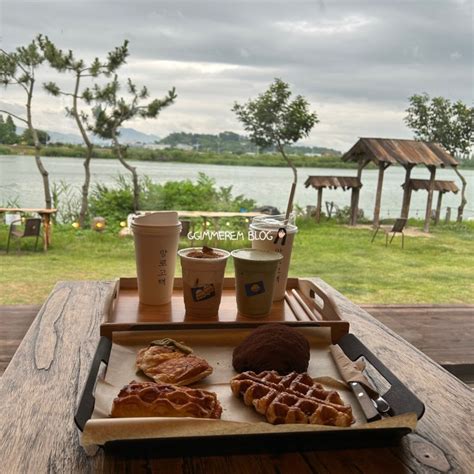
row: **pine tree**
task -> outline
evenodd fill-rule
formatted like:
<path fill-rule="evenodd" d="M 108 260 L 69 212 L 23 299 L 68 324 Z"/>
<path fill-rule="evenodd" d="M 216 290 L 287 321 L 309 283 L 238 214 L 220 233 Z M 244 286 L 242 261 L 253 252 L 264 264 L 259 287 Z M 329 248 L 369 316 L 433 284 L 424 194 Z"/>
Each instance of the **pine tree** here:
<path fill-rule="evenodd" d="M 13 118 L 26 124 L 33 137 L 35 152 L 35 159 L 37 167 L 42 177 L 43 182 L 44 194 L 46 208 L 52 208 L 52 202 L 49 179 L 49 175 L 43 164 L 40 156 L 41 152 L 41 144 L 36 130 L 33 124 L 33 116 L 32 107 L 35 83 L 35 75 L 37 70 L 44 61 L 44 57 L 36 41 L 34 39 L 31 43 L 24 47 L 18 47 L 15 51 L 10 53 L 0 48 L 0 83 L 6 87 L 11 86 L 18 86 L 23 89 L 26 96 L 26 117 L 15 114 L 6 110 L 0 110 Z"/>
<path fill-rule="evenodd" d="M 84 109 L 79 106 L 82 99 L 81 83 L 83 79 L 88 78 L 108 77 L 124 64 L 128 55 L 128 41 L 124 41 L 123 45 L 108 53 L 106 60 L 100 61 L 97 57 L 90 64 L 86 64 L 84 60 L 76 58 L 71 50 L 66 52 L 56 47 L 54 43 L 40 34 L 37 39 L 46 59 L 52 68 L 62 73 L 68 73 L 73 75 L 74 81 L 72 89 L 68 91 L 61 89 L 54 81 L 44 84 L 45 89 L 54 96 L 66 96 L 71 98 L 71 106 L 66 108 L 66 115 L 74 119 L 86 147 L 86 156 L 83 163 L 85 175 L 82 190 L 81 208 L 79 215 L 79 225 L 84 227 L 88 210 L 88 197 L 90 185 L 90 163 L 93 151 L 93 144 L 87 133 L 87 121 L 88 115 Z"/>
<path fill-rule="evenodd" d="M 16 134 L 16 127 L 10 115 L 7 115 L 6 121 L 3 116 L 4 115 L 0 115 L 0 144 L 5 144 L 9 145 L 17 143 L 18 137 Z"/>
<path fill-rule="evenodd" d="M 93 89 L 84 90 L 83 97 L 86 102 L 96 104 L 93 110 L 94 121 L 90 128 L 97 136 L 106 139 L 111 139 L 115 153 L 121 164 L 132 174 L 133 188 L 133 201 L 134 211 L 139 210 L 139 200 L 140 190 L 138 176 L 136 168 L 130 165 L 126 160 L 127 147 L 120 143 L 120 129 L 124 123 L 135 118 L 156 118 L 162 109 L 174 103 L 177 97 L 174 86 L 163 99 L 155 99 L 145 104 L 140 103 L 149 98 L 149 93 L 146 87 L 139 88 L 128 78 L 127 85 L 128 98 L 119 97 L 120 85 L 116 74 L 114 80 L 102 87 L 96 84 Z"/>

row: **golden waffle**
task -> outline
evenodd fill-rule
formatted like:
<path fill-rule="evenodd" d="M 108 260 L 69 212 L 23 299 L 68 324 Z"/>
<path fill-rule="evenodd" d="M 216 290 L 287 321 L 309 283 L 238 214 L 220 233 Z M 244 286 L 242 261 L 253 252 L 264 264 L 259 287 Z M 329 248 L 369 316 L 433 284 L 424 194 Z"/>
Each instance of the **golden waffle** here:
<path fill-rule="evenodd" d="M 258 374 L 248 371 L 235 376 L 230 383 L 234 395 L 243 398 L 245 404 L 253 407 L 259 413 L 266 416 L 267 421 L 273 424 L 298 423 L 303 424 L 316 424 L 346 427 L 351 425 L 354 421 L 351 407 L 344 404 L 339 394 L 335 391 L 328 391 L 321 384 L 314 382 L 307 373 L 299 374 L 295 372 L 283 376 L 274 371 L 265 371 Z"/>
<path fill-rule="evenodd" d="M 121 390 L 113 402 L 111 417 L 186 417 L 219 419 L 221 415 L 222 409 L 215 393 L 203 390 L 177 386 L 169 384 L 158 384 L 154 382 L 140 382 L 132 381 Z"/>

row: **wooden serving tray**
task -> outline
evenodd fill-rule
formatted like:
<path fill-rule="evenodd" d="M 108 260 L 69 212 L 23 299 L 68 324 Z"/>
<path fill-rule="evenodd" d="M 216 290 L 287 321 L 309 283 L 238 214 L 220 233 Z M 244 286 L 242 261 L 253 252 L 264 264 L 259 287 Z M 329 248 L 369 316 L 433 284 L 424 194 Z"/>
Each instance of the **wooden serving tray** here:
<path fill-rule="evenodd" d="M 75 422 L 80 431 L 84 446 L 103 446 L 107 452 L 140 456 L 150 450 L 158 457 L 192 455 L 241 454 L 245 452 L 294 451 L 391 445 L 415 428 L 416 420 L 423 415 L 424 405 L 377 357 L 352 334 L 345 334 L 336 341 L 339 347 L 353 362 L 362 355 L 388 383 L 391 388 L 382 395 L 390 405 L 390 412 L 382 420 L 366 422 L 352 394 L 339 388 L 341 396 L 352 405 L 357 424 L 348 428 L 304 426 L 300 425 L 272 425 L 261 423 L 262 419 L 242 403 L 231 395 L 228 382 L 234 372 L 231 367 L 232 350 L 261 321 L 196 324 L 168 323 L 137 325 L 127 332 L 118 332 L 101 338 L 89 372 L 75 416 Z M 199 386 L 217 392 L 225 411 L 221 420 L 203 420 L 175 419 L 169 423 L 166 419 L 154 418 L 110 419 L 106 414 L 113 398 L 122 385 L 134 377 L 134 351 L 148 341 L 164 337 L 169 337 L 189 343 L 214 366 L 214 373 Z M 310 373 L 335 377 L 335 366 L 327 349 L 328 340 L 326 328 L 321 332 L 321 322 L 296 321 L 283 324 L 295 327 L 308 339 L 311 348 Z M 332 328 L 340 322 L 325 321 Z M 107 364 L 107 371 L 101 370 L 102 363 Z"/>
<path fill-rule="evenodd" d="M 164 323 L 221 323 L 224 327 L 226 323 L 239 322 L 306 322 L 311 321 L 316 322 L 323 326 L 331 325 L 336 340 L 342 335 L 349 332 L 349 322 L 343 321 L 333 299 L 328 295 L 311 280 L 303 278 L 289 278 L 287 284 L 287 292 L 284 300 L 273 303 L 270 313 L 265 317 L 251 318 L 238 312 L 236 304 L 235 289 L 235 278 L 226 277 L 224 281 L 224 287 L 218 317 L 206 319 L 186 316 L 182 288 L 182 278 L 175 278 L 173 295 L 170 303 L 164 305 L 154 306 L 140 304 L 138 296 L 137 278 L 121 278 L 117 280 L 115 294 L 105 321 L 101 326 L 101 335 L 109 335 L 114 331 L 124 331 L 134 329 L 138 324 L 143 330 L 148 326 Z"/>

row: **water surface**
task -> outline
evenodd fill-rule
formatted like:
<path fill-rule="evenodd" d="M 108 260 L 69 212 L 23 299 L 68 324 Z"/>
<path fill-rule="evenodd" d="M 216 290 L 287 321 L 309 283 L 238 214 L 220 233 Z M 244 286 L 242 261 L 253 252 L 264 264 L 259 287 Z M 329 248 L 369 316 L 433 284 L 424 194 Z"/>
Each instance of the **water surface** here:
<path fill-rule="evenodd" d="M 206 164 L 168 163 L 134 161 L 140 175 L 148 175 L 154 182 L 163 183 L 170 180 L 196 179 L 200 171 L 215 179 L 218 186 L 233 186 L 234 195 L 241 194 L 256 200 L 259 205 L 272 205 L 284 212 L 293 176 L 289 168 L 210 165 Z M 34 157 L 26 156 L 5 156 L 0 156 L 0 205 L 6 204 L 7 200 L 17 198 L 21 207 L 44 207 L 42 180 L 35 164 Z M 404 180 L 404 168 L 391 166 L 385 171 L 381 213 L 382 217 L 393 217 L 399 215 L 401 207 L 402 191 L 401 185 Z M 65 181 L 79 190 L 83 180 L 83 171 L 82 160 L 77 158 L 44 157 L 43 162 L 50 175 L 51 182 Z M 326 175 L 355 176 L 357 170 L 322 168 L 299 168 L 299 181 L 294 202 L 303 207 L 316 204 L 317 192 L 312 188 L 305 189 L 304 182 L 308 175 Z M 105 159 L 93 159 L 91 164 L 92 182 L 113 185 L 118 174 L 128 174 L 117 160 Z M 372 216 L 374 205 L 378 170 L 364 170 L 362 176 L 363 186 L 360 197 L 360 207 L 368 217 Z M 461 170 L 468 182 L 466 217 L 474 218 L 474 170 Z M 339 207 L 350 205 L 350 191 L 336 190 L 324 190 L 323 201 L 334 201 Z M 413 192 L 411 204 L 411 216 L 424 217 L 427 195 L 425 191 Z M 454 180 L 460 188 L 462 186 L 453 169 L 439 169 L 436 174 L 438 179 Z M 449 193 L 443 196 L 442 216 L 447 206 L 455 208 L 459 205 L 460 196 Z M 425 167 L 419 166 L 412 171 L 412 178 L 429 179 L 429 173 Z M 433 207 L 436 205 L 437 193 L 434 194 Z M 453 208 L 453 218 L 457 214 Z"/>

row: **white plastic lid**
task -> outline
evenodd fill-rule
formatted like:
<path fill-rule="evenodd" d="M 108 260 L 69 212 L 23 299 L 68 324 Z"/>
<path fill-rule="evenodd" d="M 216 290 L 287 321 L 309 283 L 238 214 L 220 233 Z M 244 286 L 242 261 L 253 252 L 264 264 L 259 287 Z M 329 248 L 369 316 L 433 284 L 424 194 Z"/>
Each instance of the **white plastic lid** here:
<path fill-rule="evenodd" d="M 135 217 L 133 220 L 133 225 L 138 226 L 176 226 L 180 224 L 178 217 L 178 213 L 175 211 L 161 211 L 153 213 L 147 214 L 143 216 Z"/>
<path fill-rule="evenodd" d="M 280 253 L 255 249 L 239 249 L 231 252 L 232 257 L 239 259 L 257 262 L 272 261 L 280 261 L 283 257 Z"/>

